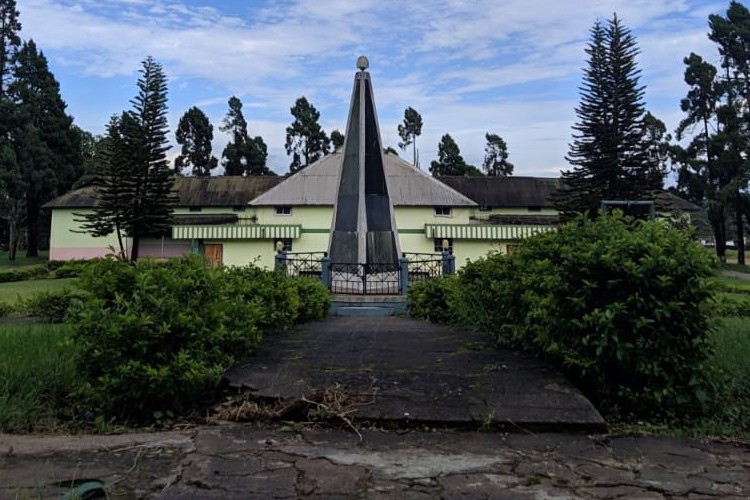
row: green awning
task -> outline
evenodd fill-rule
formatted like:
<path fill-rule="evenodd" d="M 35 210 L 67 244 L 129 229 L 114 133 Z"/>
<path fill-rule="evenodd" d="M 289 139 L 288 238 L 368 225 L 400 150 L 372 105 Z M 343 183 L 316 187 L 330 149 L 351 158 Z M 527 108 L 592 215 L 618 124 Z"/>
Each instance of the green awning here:
<path fill-rule="evenodd" d="M 476 240 L 519 240 L 527 238 L 536 234 L 547 232 L 553 230 L 557 226 L 549 225 L 492 225 L 470 224 L 425 224 L 425 234 L 427 238 L 442 238 Z"/>
<path fill-rule="evenodd" d="M 260 224 L 244 225 L 235 224 L 231 225 L 194 225 L 174 226 L 172 229 L 172 239 L 208 239 L 212 240 L 263 239 L 290 238 L 295 239 L 300 237 L 301 229 L 301 225 L 264 225 Z"/>

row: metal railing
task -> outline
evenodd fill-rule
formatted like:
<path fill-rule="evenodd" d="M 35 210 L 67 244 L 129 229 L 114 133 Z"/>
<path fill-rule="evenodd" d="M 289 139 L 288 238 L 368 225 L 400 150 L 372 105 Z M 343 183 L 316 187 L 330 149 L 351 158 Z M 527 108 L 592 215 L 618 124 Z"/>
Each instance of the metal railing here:
<path fill-rule="evenodd" d="M 286 253 L 285 265 L 287 275 L 292 276 L 321 278 L 323 269 L 323 259 L 327 256 L 327 252 L 302 252 L 298 253 Z"/>
<path fill-rule="evenodd" d="M 399 264 L 371 264 L 349 263 L 330 263 L 330 288 L 332 293 L 362 295 L 396 295 L 402 293 Z"/>
<path fill-rule="evenodd" d="M 404 253 L 403 257 L 408 260 L 408 283 L 412 284 L 438 277 L 443 276 L 443 258 L 442 254 L 434 253 Z"/>

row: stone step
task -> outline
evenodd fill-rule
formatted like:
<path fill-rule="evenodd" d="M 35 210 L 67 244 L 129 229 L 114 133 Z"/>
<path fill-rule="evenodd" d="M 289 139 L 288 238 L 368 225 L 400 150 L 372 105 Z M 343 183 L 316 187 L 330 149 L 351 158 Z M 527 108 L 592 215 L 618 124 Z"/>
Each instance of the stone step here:
<path fill-rule="evenodd" d="M 359 317 L 383 317 L 396 315 L 398 311 L 392 307 L 357 306 L 344 306 L 346 307 L 332 308 L 331 315 L 336 316 L 345 316 L 350 317 L 354 316 Z"/>

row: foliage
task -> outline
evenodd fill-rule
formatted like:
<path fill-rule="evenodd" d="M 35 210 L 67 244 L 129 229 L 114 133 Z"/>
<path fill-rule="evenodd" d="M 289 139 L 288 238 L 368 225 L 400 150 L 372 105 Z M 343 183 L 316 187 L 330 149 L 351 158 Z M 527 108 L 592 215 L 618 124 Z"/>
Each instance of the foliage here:
<path fill-rule="evenodd" d="M 745 264 L 744 231 L 743 219 L 747 216 L 749 201 L 746 192 L 748 180 L 748 163 L 746 159 L 750 149 L 747 121 L 750 92 L 750 66 L 746 63 L 750 57 L 750 11 L 740 3 L 732 1 L 725 16 L 709 15 L 709 39 L 716 43 L 721 57 L 722 74 L 712 65 L 693 52 L 683 60 L 686 65 L 685 80 L 690 89 L 680 105 L 686 115 L 677 129 L 677 138 L 681 139 L 687 131 L 693 135 L 686 147 L 673 146 L 673 155 L 678 166 L 678 187 L 683 196 L 705 207 L 715 236 L 717 254 L 721 260 L 725 259 L 725 243 L 728 238 L 726 221 L 729 216 L 733 217 L 737 235 L 732 237 L 738 243 L 738 263 Z"/>
<path fill-rule="evenodd" d="M 33 41 L 24 42 L 14 57 L 12 79 L 7 86 L 8 100 L 2 104 L 5 131 L 0 149 L 3 157 L 0 161 L 1 176 L 9 188 L 6 194 L 11 200 L 10 208 L 15 220 L 11 221 L 12 233 L 18 231 L 22 221 L 26 231 L 26 256 L 37 256 L 39 245 L 41 213 L 41 206 L 58 194 L 67 191 L 82 174 L 82 160 L 80 146 L 81 137 L 77 129 L 73 127 L 73 118 L 66 113 L 66 103 L 61 99 L 59 84 L 49 69 L 47 59 Z M 17 235 L 12 234 L 11 254 L 18 240 Z"/>
<path fill-rule="evenodd" d="M 331 132 L 330 137 L 331 143 L 333 147 L 334 151 L 344 146 L 345 139 L 345 135 L 338 130 L 339 129 L 335 129 Z"/>
<path fill-rule="evenodd" d="M 711 352 L 706 337 L 709 329 L 706 311 L 711 292 L 707 279 L 714 273 L 709 256 L 684 233 L 657 222 L 636 221 L 616 215 L 593 221 L 579 219 L 555 232 L 532 237 L 512 258 L 496 255 L 468 264 L 460 274 L 462 308 L 466 311 L 484 310 L 464 317 L 476 317 L 474 323 L 513 344 L 550 360 L 562 368 L 604 411 L 625 417 L 688 416 L 703 409 L 710 388 L 700 367 Z"/>
<path fill-rule="evenodd" d="M 167 83 L 161 64 L 148 57 L 142 62 L 141 75 L 137 83 L 138 93 L 132 101 L 133 109 L 111 119 L 108 128 L 107 160 L 103 162 L 96 186 L 97 190 L 98 205 L 93 213 L 83 216 L 81 229 L 95 236 L 103 236 L 116 232 L 121 256 L 126 256 L 122 235 L 129 236 L 132 240 L 131 261 L 137 261 L 140 241 L 143 237 L 163 234 L 171 227 L 172 213 L 176 200 L 173 192 L 174 174 L 170 168 L 166 156 L 169 147 L 167 139 Z"/>
<path fill-rule="evenodd" d="M 87 267 L 80 278 L 81 286 L 91 297 L 73 313 L 78 365 L 88 380 L 81 393 L 108 417 L 121 421 L 150 421 L 167 414 L 182 414 L 196 408 L 217 389 L 222 375 L 238 358 L 249 353 L 263 335 L 291 327 L 295 322 L 320 317 L 328 308 L 328 292 L 320 285 L 300 283 L 277 272 L 269 272 L 252 267 L 211 269 L 201 259 L 194 257 L 160 263 L 145 261 L 132 265 L 112 258 L 99 261 Z M 306 305 L 301 308 L 301 296 Z"/>
<path fill-rule="evenodd" d="M 423 123 L 421 115 L 412 107 L 405 108 L 403 123 L 399 124 L 397 128 L 399 137 L 401 138 L 401 142 L 398 143 L 399 148 L 405 151 L 410 144 L 413 146 L 413 165 L 418 168 L 418 155 L 416 147 L 416 138 L 421 134 Z"/>
<path fill-rule="evenodd" d="M 0 272 L 0 283 L 14 282 L 45 277 L 48 275 L 48 270 L 41 266 L 39 267 L 33 267 L 17 269 L 13 269 L 9 271 Z"/>
<path fill-rule="evenodd" d="M 41 319 L 45 323 L 63 323 L 67 318 L 69 313 L 72 309 L 79 301 L 84 300 L 84 295 L 79 291 L 75 291 L 65 288 L 57 291 L 51 290 L 43 291 L 26 298 L 22 298 L 18 307 L 24 315 Z"/>
<path fill-rule="evenodd" d="M 181 154 L 175 158 L 175 171 L 180 172 L 186 168 L 190 169 L 193 176 L 207 177 L 211 175 L 211 170 L 218 165 L 218 160 L 212 154 L 213 126 L 203 111 L 194 106 L 189 109 L 180 119 L 175 135 L 176 142 L 181 145 Z"/>
<path fill-rule="evenodd" d="M 560 209 L 569 214 L 589 212 L 596 213 L 601 200 L 637 200 L 649 196 L 651 192 L 662 187 L 663 172 L 658 160 L 651 157 L 648 150 L 650 144 L 644 140 L 647 132 L 644 126 L 644 88 L 639 82 L 640 73 L 635 59 L 639 53 L 634 36 L 615 16 L 604 25 L 598 21 L 594 24 L 586 52 L 589 56 L 588 65 L 584 72 L 580 103 L 576 110 L 578 120 L 574 127 L 573 141 L 566 159 L 574 168 L 562 172 L 562 187 L 556 198 Z"/>
<path fill-rule="evenodd" d="M 0 283 L 0 302 L 16 303 L 19 299 L 28 297 L 40 292 L 49 291 L 61 290 L 65 288 L 75 288 L 76 284 L 74 279 L 47 279 L 41 278 L 16 282 Z"/>
<path fill-rule="evenodd" d="M 17 309 L 15 305 L 10 303 L 4 302 L 0 302 L 0 318 L 6 317 L 10 316 L 15 313 Z"/>
<path fill-rule="evenodd" d="M 6 96 L 7 83 L 10 78 L 10 64 L 13 60 L 21 43 L 21 39 L 18 33 L 21 31 L 21 25 L 18 19 L 19 13 L 17 9 L 15 0 L 0 0 L 0 100 L 4 100 Z"/>
<path fill-rule="evenodd" d="M 304 96 L 297 99 L 290 111 L 294 119 L 291 125 L 287 127 L 285 148 L 288 155 L 292 155 L 292 161 L 290 165 L 290 173 L 294 173 L 316 161 L 328 153 L 330 140 L 319 124 L 320 113 Z"/>
<path fill-rule="evenodd" d="M 229 110 L 222 123 L 220 130 L 230 134 L 231 139 L 227 144 L 222 154 L 223 159 L 222 164 L 225 169 L 224 175 L 235 176 L 264 175 L 275 175 L 267 166 L 267 147 L 261 136 L 250 138 L 248 134 L 248 127 L 242 111 L 242 101 L 233 95 L 228 102 Z"/>
<path fill-rule="evenodd" d="M 512 175 L 514 169 L 514 165 L 508 161 L 509 154 L 506 142 L 497 134 L 488 133 L 485 134 L 486 141 L 485 152 L 485 156 L 483 164 L 483 169 L 488 176 L 508 176 Z"/>
<path fill-rule="evenodd" d="M 450 134 L 444 134 L 438 146 L 438 159 L 431 162 L 430 171 L 434 177 L 449 176 L 459 176 L 466 175 L 471 168 L 477 169 L 471 166 L 466 163 L 460 153 L 459 147 Z"/>
<path fill-rule="evenodd" d="M 456 287 L 457 281 L 454 277 L 441 278 L 443 277 L 421 281 L 409 286 L 407 298 L 407 305 L 410 316 L 437 323 L 446 324 L 453 322 L 455 318 L 452 308 L 455 301 L 454 296 L 457 292 Z"/>
<path fill-rule="evenodd" d="M 323 320 L 331 306 L 331 296 L 327 289 L 319 279 L 299 277 L 291 280 L 291 284 L 296 291 L 296 294 L 299 299 L 299 307 L 297 313 L 296 323 L 302 323 Z"/>
<path fill-rule="evenodd" d="M 66 412 L 70 412 L 69 392 L 79 383 L 69 341 L 72 329 L 67 325 L 18 325 L 6 324 L 0 326 L 0 378 L 3 382 L 0 386 L 0 432 L 30 432 L 38 429 L 47 430 L 54 425 L 54 421 Z"/>

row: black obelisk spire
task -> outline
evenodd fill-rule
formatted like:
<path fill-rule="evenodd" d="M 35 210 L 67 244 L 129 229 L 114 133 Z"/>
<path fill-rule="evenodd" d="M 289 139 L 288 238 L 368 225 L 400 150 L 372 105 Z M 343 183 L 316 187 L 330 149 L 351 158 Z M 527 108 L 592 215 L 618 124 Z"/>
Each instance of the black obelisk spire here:
<path fill-rule="evenodd" d="M 358 71 L 355 78 L 343 149 L 344 153 L 334 211 L 329 252 L 331 263 L 385 264 L 397 265 L 399 252 L 393 206 L 389 196 L 382 144 L 379 129 L 370 76 L 366 70 L 369 64 L 366 58 L 362 56 L 357 61 Z"/>

